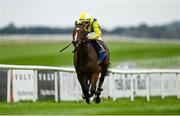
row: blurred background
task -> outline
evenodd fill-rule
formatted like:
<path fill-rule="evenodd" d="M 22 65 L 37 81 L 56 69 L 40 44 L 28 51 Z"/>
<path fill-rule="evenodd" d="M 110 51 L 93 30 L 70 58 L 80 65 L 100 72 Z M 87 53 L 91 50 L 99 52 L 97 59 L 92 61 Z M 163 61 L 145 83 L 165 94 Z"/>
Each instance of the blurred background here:
<path fill-rule="evenodd" d="M 122 68 L 180 68 L 180 0 L 91 0 L 87 1 L 83 0 L 0 0 L 0 64 L 12 64 L 35 65 L 60 66 L 73 66 L 72 59 L 72 55 L 73 45 L 61 53 L 57 52 L 72 41 L 72 32 L 75 20 L 79 18 L 80 13 L 84 11 L 88 12 L 91 16 L 97 18 L 102 30 L 103 38 L 110 50 L 111 54 L 111 67 Z"/>

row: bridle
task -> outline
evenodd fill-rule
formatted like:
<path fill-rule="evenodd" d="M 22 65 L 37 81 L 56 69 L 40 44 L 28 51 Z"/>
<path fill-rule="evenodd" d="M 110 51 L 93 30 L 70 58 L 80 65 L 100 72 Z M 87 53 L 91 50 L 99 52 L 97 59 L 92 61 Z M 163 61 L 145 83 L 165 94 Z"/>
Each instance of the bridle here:
<path fill-rule="evenodd" d="M 64 50 L 70 46 L 72 43 L 74 45 L 75 49 L 81 44 L 84 43 L 89 42 L 89 41 L 86 36 L 87 34 L 87 33 L 83 27 L 82 25 L 77 25 L 77 23 L 73 31 L 73 41 L 69 44 L 59 51 L 60 52 L 64 51 Z M 81 36 L 82 37 L 78 38 L 78 33 L 82 34 L 81 35 Z M 81 32 L 78 31 L 81 29 Z M 84 38 L 84 40 L 81 39 Z M 78 39 L 78 41 L 76 40 Z"/>
<path fill-rule="evenodd" d="M 73 31 L 73 41 L 72 42 L 73 44 L 76 48 L 81 44 L 85 43 L 89 41 L 86 36 L 87 34 L 87 33 L 83 27 L 82 25 L 76 25 L 76 26 Z"/>

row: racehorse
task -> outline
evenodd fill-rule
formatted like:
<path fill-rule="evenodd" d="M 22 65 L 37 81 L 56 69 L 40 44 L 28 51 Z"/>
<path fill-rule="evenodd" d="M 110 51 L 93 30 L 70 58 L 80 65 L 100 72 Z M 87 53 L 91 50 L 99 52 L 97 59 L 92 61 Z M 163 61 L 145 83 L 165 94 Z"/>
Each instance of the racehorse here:
<path fill-rule="evenodd" d="M 108 70 L 110 58 L 109 51 L 107 47 L 103 44 L 102 45 L 104 48 L 106 52 L 106 57 L 100 62 L 98 62 L 98 56 L 96 48 L 93 46 L 92 42 L 96 40 L 90 40 L 86 37 L 87 33 L 84 28 L 83 25 L 77 23 L 73 31 L 73 41 L 72 41 L 75 48 L 74 56 L 73 57 L 74 65 L 77 75 L 79 81 L 82 89 L 83 95 L 83 99 L 86 99 L 86 103 L 90 104 L 90 97 L 93 97 L 94 95 L 94 99 L 95 103 L 100 103 L 101 99 L 100 98 L 101 93 L 103 89 L 102 90 L 102 85 L 104 81 L 105 76 L 108 74 Z M 95 86 L 97 86 L 98 78 L 99 80 L 98 87 Z M 100 78 L 99 76 L 100 74 Z"/>

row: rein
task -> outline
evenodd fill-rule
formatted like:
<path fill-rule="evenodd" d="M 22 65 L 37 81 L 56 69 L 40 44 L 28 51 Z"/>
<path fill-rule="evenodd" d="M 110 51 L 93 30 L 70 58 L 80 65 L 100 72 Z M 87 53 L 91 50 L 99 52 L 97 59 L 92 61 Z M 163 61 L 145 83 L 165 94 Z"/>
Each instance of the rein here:
<path fill-rule="evenodd" d="M 75 48 L 78 48 L 79 45 L 89 42 L 91 40 L 86 39 L 88 40 L 76 41 L 72 41 L 73 45 L 74 43 Z"/>

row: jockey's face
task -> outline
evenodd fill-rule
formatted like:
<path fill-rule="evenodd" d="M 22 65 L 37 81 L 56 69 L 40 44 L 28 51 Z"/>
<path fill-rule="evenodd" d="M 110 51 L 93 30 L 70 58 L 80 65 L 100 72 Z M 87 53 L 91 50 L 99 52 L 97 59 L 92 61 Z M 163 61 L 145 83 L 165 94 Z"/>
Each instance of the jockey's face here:
<path fill-rule="evenodd" d="M 85 28 L 89 28 L 88 27 L 90 23 L 89 21 L 84 21 L 82 22 Z"/>

